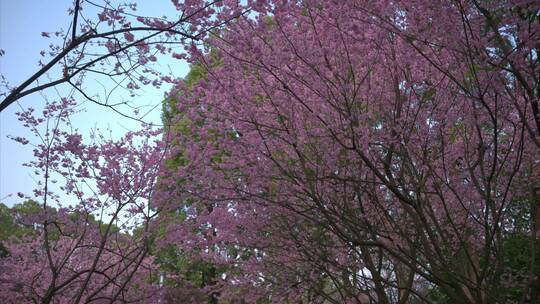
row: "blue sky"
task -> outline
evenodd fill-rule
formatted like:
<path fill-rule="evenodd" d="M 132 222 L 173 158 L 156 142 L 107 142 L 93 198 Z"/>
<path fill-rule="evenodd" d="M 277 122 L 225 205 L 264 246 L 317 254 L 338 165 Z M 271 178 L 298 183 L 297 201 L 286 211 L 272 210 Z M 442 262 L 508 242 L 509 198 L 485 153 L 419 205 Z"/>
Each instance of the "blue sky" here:
<path fill-rule="evenodd" d="M 67 10 L 72 1 L 68 0 L 0 0 L 0 49 L 5 50 L 5 55 L 0 58 L 0 74 L 4 75 L 13 86 L 20 83 L 33 74 L 36 70 L 40 51 L 46 49 L 50 41 L 41 37 L 41 32 L 52 31 L 68 27 L 70 20 Z M 15 113 L 21 109 L 15 103 L 0 114 L 0 202 L 11 205 L 22 201 L 15 195 L 19 192 L 30 194 L 35 184 L 28 169 L 20 165 L 32 159 L 31 146 L 23 146 L 7 138 L 8 135 L 15 136 L 29 136 L 28 132 L 16 118 Z M 83 135 L 87 135 L 91 128 L 98 127 L 102 129 L 110 128 L 115 135 L 120 136 L 127 130 L 136 128 L 138 124 L 102 107 L 89 103 L 85 103 L 86 111 L 76 116 L 74 124 Z M 169 0 L 140 1 L 138 13 L 142 15 L 148 15 L 159 16 L 171 11 L 171 5 Z M 146 88 L 137 98 L 136 102 L 140 104 L 153 105 L 160 103 L 167 88 L 158 89 Z M 166 59 L 158 63 L 164 68 L 171 69 L 177 77 L 183 77 L 188 71 L 188 64 L 173 60 Z M 20 105 L 25 108 L 32 107 L 39 109 L 44 102 L 42 97 L 38 94 L 33 94 L 20 100 Z M 144 118 L 149 122 L 160 122 L 160 107 L 158 106 Z M 51 90 L 45 92 L 46 96 L 54 97 L 56 93 Z M 100 88 L 89 86 L 88 90 L 97 90 Z M 61 94 L 63 89 L 59 87 Z M 120 96 L 126 98 L 130 96 Z"/>

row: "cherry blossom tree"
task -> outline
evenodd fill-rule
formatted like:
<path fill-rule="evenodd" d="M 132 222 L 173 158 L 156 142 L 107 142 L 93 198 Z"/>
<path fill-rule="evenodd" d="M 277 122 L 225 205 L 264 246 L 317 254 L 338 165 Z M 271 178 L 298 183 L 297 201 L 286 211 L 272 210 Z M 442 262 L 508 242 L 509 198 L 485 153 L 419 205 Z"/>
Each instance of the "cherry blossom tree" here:
<path fill-rule="evenodd" d="M 151 85 L 159 87 L 164 83 L 176 81 L 168 73 L 156 67 L 157 59 L 167 55 L 177 59 L 184 59 L 185 50 L 196 46 L 207 37 L 210 32 L 245 13 L 232 1 L 171 1 L 170 11 L 165 11 L 163 16 L 148 16 L 139 14 L 136 2 L 75 0 L 68 12 L 73 17 L 67 29 L 54 32 L 42 32 L 42 36 L 52 40 L 48 50 L 42 50 L 40 64 L 36 72 L 20 84 L 9 84 L 9 79 L 3 78 L 0 96 L 4 97 L 0 104 L 0 112 L 23 97 L 46 89 L 63 85 L 78 92 L 81 97 L 126 115 L 118 110 L 119 105 L 130 104 L 125 98 L 121 100 L 110 100 L 111 92 L 122 89 L 133 93 L 143 85 Z M 84 80 L 91 76 L 102 78 L 104 83 L 111 83 L 104 87 L 105 94 L 89 91 Z"/>
<path fill-rule="evenodd" d="M 540 155 L 539 4 L 535 1 L 418 0 L 368 1 L 253 1 L 172 1 L 180 15 L 175 21 L 137 16 L 132 5 L 99 5 L 90 1 L 75 1 L 71 30 L 57 34 L 66 40 L 49 54 L 50 58 L 30 80 L 6 93 L 1 110 L 23 96 L 64 83 L 71 85 L 80 96 L 114 108 L 114 104 L 97 100 L 83 89 L 84 74 L 95 73 L 114 79 L 131 91 L 143 84 L 176 83 L 164 106 L 165 134 L 148 125 L 115 141 L 97 131 L 88 143 L 70 122 L 77 109 L 73 95 L 47 104 L 42 114 L 28 108 L 17 116 L 36 135 L 34 139 L 12 138 L 24 145 L 33 144 L 36 160 L 26 164 L 34 169 L 39 184 L 32 195 L 20 194 L 41 204 L 40 213 L 19 219 L 34 228 L 36 232 L 5 244 L 9 256 L 0 259 L 0 298 L 6 302 L 175 302 L 177 296 L 192 303 L 533 303 L 540 299 L 540 239 L 539 174 Z M 194 72 L 181 82 L 150 68 L 158 53 L 190 60 Z M 62 71 L 59 80 L 30 86 L 58 64 Z M 86 21 L 82 4 L 99 8 L 98 22 Z M 183 52 L 175 52 L 171 45 L 180 45 Z"/>
<path fill-rule="evenodd" d="M 256 14 L 242 17 L 208 41 L 208 49 L 218 50 L 215 57 L 196 50 L 191 54 L 207 69 L 207 77 L 191 89 L 179 85 L 178 120 L 187 128 L 172 135 L 178 146 L 170 150 L 172 159 L 185 159 L 163 175 L 163 191 L 154 202 L 159 206 L 186 211 L 189 219 L 175 226 L 166 238 L 214 263 L 230 268 L 215 285 L 223 299 L 250 295 L 248 302 L 264 299 L 279 303 L 285 299 L 312 302 L 388 303 L 431 302 L 436 293 L 452 302 L 493 303 L 500 301 L 537 301 L 539 292 L 537 266 L 538 232 L 538 144 L 540 136 L 538 61 L 538 3 L 531 1 L 347 1 L 257 2 Z M 509 245 L 516 236 L 524 238 L 530 251 L 518 280 L 506 260 Z M 518 289 L 517 296 L 504 292 Z M 177 188 L 178 180 L 189 182 Z M 523 219 L 525 226 L 516 223 Z"/>
<path fill-rule="evenodd" d="M 41 33 L 43 37 L 51 40 L 50 49 L 40 52 L 43 58 L 37 71 L 20 85 L 11 86 L 3 76 L 1 95 L 5 97 L 0 106 L 0 112 L 25 96 L 66 84 L 72 91 L 58 102 L 47 103 L 43 111 L 37 114 L 31 107 L 16 114 L 39 141 L 34 146 L 35 160 L 25 165 L 34 168 L 38 185 L 32 196 L 41 206 L 39 214 L 17 219 L 23 225 L 29 225 L 36 230 L 32 235 L 14 239 L 5 245 L 9 256 L 2 260 L 1 298 L 10 302 L 44 302 L 137 301 L 141 302 L 158 301 L 162 296 L 157 264 L 153 264 L 151 256 L 153 232 L 148 228 L 160 209 L 149 209 L 149 203 L 166 144 L 152 141 L 162 133 L 149 125 L 144 125 L 140 131 L 127 133 L 121 140 L 108 139 L 98 132 L 92 136 L 89 144 L 76 130 L 70 119 L 76 111 L 75 97 L 89 100 L 124 115 L 116 107 L 127 102 L 109 100 L 111 92 L 120 88 L 133 93 L 143 85 L 159 87 L 165 82 L 176 82 L 171 76 L 155 68 L 156 61 L 165 54 L 182 61 L 185 51 L 198 46 L 210 32 L 249 11 L 249 7 L 241 7 L 234 1 L 171 1 L 172 16 L 155 17 L 138 14 L 136 3 L 122 3 L 76 0 L 69 12 L 73 19 L 67 30 Z M 85 83 L 90 75 L 106 78 L 111 86 L 104 96 L 87 90 Z M 23 145 L 34 144 L 31 140 L 20 137 L 12 137 Z M 52 212 L 52 206 L 59 207 L 58 212 Z M 31 197 L 21 193 L 20 198 Z"/>
<path fill-rule="evenodd" d="M 33 145 L 35 160 L 25 164 L 35 170 L 37 186 L 30 197 L 41 205 L 37 212 L 15 219 L 20 223 L 32 227 L 35 232 L 7 243 L 8 256 L 0 260 L 0 298 L 7 303 L 37 302 L 42 303 L 86 303 L 94 301 L 123 302 L 146 302 L 159 299 L 158 271 L 150 256 L 151 234 L 147 227 L 156 213 L 148 207 L 165 147 L 158 137 L 161 131 L 150 126 L 144 126 L 140 131 L 128 133 L 119 140 L 109 139 L 96 130 L 91 143 L 86 143 L 71 123 L 71 117 L 76 114 L 74 99 L 65 98 L 58 102 L 48 103 L 43 112 L 38 114 L 31 108 L 18 113 L 19 119 L 35 135 L 33 139 L 17 137 L 12 138 L 24 145 Z"/>

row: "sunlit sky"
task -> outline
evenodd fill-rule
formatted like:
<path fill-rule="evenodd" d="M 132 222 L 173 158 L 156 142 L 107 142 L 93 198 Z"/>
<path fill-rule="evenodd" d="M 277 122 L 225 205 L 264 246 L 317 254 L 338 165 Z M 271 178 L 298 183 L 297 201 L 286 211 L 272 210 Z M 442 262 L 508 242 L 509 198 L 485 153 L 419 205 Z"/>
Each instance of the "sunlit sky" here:
<path fill-rule="evenodd" d="M 4 75 L 11 85 L 17 85 L 32 75 L 37 69 L 37 63 L 40 58 L 40 51 L 46 49 L 50 41 L 40 36 L 42 32 L 55 31 L 61 28 L 68 28 L 71 19 L 66 11 L 73 1 L 67 0 L 0 0 L 0 49 L 5 50 L 5 55 L 0 58 L 0 74 Z M 0 114 L 0 202 L 10 206 L 23 201 L 15 194 L 20 193 L 30 194 L 36 183 L 29 169 L 21 165 L 32 160 L 32 148 L 28 146 L 23 146 L 7 138 L 8 135 L 29 137 L 29 133 L 16 118 L 15 113 L 23 108 L 32 107 L 39 110 L 44 101 L 42 96 L 34 94 L 20 100 L 19 105 L 13 104 Z M 86 111 L 76 116 L 73 124 L 84 135 L 89 134 L 91 128 L 99 127 L 103 129 L 110 128 L 116 136 L 120 136 L 127 130 L 136 128 L 138 124 L 102 107 L 86 102 L 84 106 Z M 171 10 L 170 0 L 139 1 L 139 14 L 144 15 L 160 16 L 164 14 L 164 10 Z M 148 109 L 162 101 L 167 86 L 160 89 L 147 88 L 142 91 L 135 101 L 139 104 L 149 105 Z M 164 68 L 172 70 L 175 77 L 184 77 L 188 70 L 186 63 L 175 60 L 165 60 L 158 63 Z M 157 106 L 145 117 L 145 121 L 159 123 L 161 107 Z M 44 94 L 53 100 L 57 95 L 56 91 L 48 90 Z M 89 85 L 88 90 L 99 90 L 100 88 Z M 60 93 L 64 93 L 65 88 L 59 87 Z"/>

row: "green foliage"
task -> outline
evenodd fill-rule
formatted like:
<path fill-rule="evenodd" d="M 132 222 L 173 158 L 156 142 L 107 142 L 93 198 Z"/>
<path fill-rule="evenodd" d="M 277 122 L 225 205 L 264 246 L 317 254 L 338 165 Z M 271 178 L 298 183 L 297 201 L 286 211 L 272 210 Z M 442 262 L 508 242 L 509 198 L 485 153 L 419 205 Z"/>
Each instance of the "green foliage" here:
<path fill-rule="evenodd" d="M 503 298 L 512 301 L 519 302 L 523 295 L 524 288 L 529 273 L 535 277 L 540 279 L 540 242 L 532 240 L 531 236 L 525 235 L 512 235 L 507 237 L 502 248 L 501 257 L 505 269 L 502 279 L 511 283 L 507 288 L 499 290 L 499 298 Z M 534 255 L 534 261 L 531 259 Z M 535 253 L 533 256 L 533 250 Z"/>
<path fill-rule="evenodd" d="M 167 246 L 169 247 L 159 249 L 159 251 L 153 250 L 156 258 L 156 263 L 160 266 L 160 270 L 167 274 L 172 274 L 176 277 L 181 277 L 182 283 L 175 279 L 166 279 L 164 283 L 170 286 L 178 288 L 182 288 L 186 281 L 197 287 L 204 287 L 213 284 L 218 274 L 224 272 L 224 269 L 220 269 L 212 264 L 192 257 L 184 252 L 177 246 Z M 207 79 L 207 71 L 205 67 L 202 63 L 197 63 L 190 66 L 190 71 L 184 79 L 184 83 L 186 90 L 181 91 L 175 96 L 170 98 L 164 102 L 162 117 L 163 123 L 165 127 L 165 135 L 170 130 L 175 133 L 190 137 L 195 140 L 201 140 L 198 134 L 195 130 L 204 124 L 203 120 L 197 121 L 193 121 L 182 114 L 178 109 L 177 105 L 193 91 L 193 87 L 199 82 Z M 172 223 L 181 223 L 187 219 L 187 214 L 181 206 L 178 210 L 163 212 L 159 215 L 159 226 L 156 237 L 164 237 L 167 233 L 167 226 Z M 190 161 L 182 148 L 179 153 L 167 159 L 165 163 L 167 168 L 171 170 L 179 169 L 188 165 Z M 210 57 L 212 61 L 212 65 L 219 65 L 220 61 L 215 50 L 211 50 Z M 187 199 L 179 205 L 188 206 L 193 205 L 193 199 Z M 225 152 L 214 157 L 214 162 L 221 162 Z M 180 190 L 183 184 L 188 181 L 178 179 L 177 183 Z M 171 144 L 177 146 L 181 143 L 173 140 Z M 213 304 L 214 298 L 209 297 L 208 302 Z M 212 130 L 208 133 L 212 134 Z M 193 233 L 201 233 L 196 231 Z"/>
<path fill-rule="evenodd" d="M 427 294 L 425 297 L 428 301 L 429 303 L 438 304 L 451 304 L 452 302 L 450 298 L 446 295 L 438 288 L 434 286 L 432 286 L 428 288 Z M 414 302 L 413 300 L 413 303 L 421 303 L 420 301 Z"/>
<path fill-rule="evenodd" d="M 24 217 L 38 214 L 42 209 L 36 201 L 28 200 L 20 204 L 16 204 L 11 209 L 1 202 L 0 205 L 0 257 L 4 257 L 10 254 L 4 243 L 9 240 L 15 240 L 20 239 L 25 236 L 31 235 L 35 233 L 35 228 L 31 225 L 22 223 L 21 220 Z"/>
<path fill-rule="evenodd" d="M 14 205 L 11 209 L 3 204 L 0 204 L 1 222 L 2 230 L 0 233 L 0 240 L 6 240 L 13 236 L 17 238 L 20 238 L 26 235 L 33 234 L 35 231 L 35 227 L 29 223 L 20 222 L 23 218 L 39 214 L 42 210 L 40 205 L 36 202 L 32 200 L 28 200 L 22 203 Z M 57 211 L 53 208 L 49 208 L 53 212 Z"/>
<path fill-rule="evenodd" d="M 190 66 L 190 71 L 186 76 L 183 81 L 188 91 L 189 92 L 180 91 L 177 96 L 170 97 L 163 102 L 162 115 L 162 121 L 164 126 L 164 133 L 166 134 L 172 122 L 172 119 L 179 114 L 177 107 L 178 103 L 181 102 L 183 95 L 191 93 L 194 85 L 207 78 L 207 72 L 205 67 L 201 63 L 197 63 Z M 187 121 L 182 124 L 186 125 Z"/>
<path fill-rule="evenodd" d="M 202 63 L 203 62 L 198 62 L 190 66 L 190 70 L 183 80 L 183 84 L 185 85 L 186 91 L 179 91 L 177 96 L 171 96 L 163 102 L 162 113 L 162 120 L 164 127 L 164 134 L 166 134 L 170 126 L 174 123 L 174 125 L 183 124 L 185 128 L 189 123 L 188 121 L 181 122 L 172 122 L 172 119 L 181 114 L 177 109 L 178 102 L 182 102 L 182 98 L 192 93 L 194 85 L 195 85 L 204 80 L 207 80 L 207 68 L 205 64 L 215 67 L 222 65 L 222 61 L 219 57 L 216 49 L 211 48 L 208 57 L 210 62 Z M 216 34 L 212 34 L 212 36 L 217 36 Z"/>
<path fill-rule="evenodd" d="M 503 280 L 513 282 L 506 288 L 500 290 L 500 297 L 513 301 L 519 302 L 523 296 L 523 287 L 526 283 L 527 277 L 531 275 L 540 279 L 540 242 L 532 236 L 533 226 L 533 220 L 531 217 L 535 204 L 540 204 L 540 196 L 536 195 L 535 197 L 519 198 L 514 200 L 506 210 L 510 215 L 513 233 L 506 236 L 502 245 L 500 256 L 503 266 Z"/>
<path fill-rule="evenodd" d="M 3 240 L 7 240 L 10 236 L 17 234 L 17 226 L 14 222 L 13 216 L 10 208 L 5 205 L 1 203 L 0 204 L 0 227 L 3 229 L 0 229 L 0 240 L 5 241 Z"/>
<path fill-rule="evenodd" d="M 7 241 L 16 241 L 26 236 L 35 236 L 39 228 L 44 223 L 28 222 L 26 219 L 43 212 L 43 207 L 37 202 L 30 199 L 19 204 L 15 204 L 11 209 L 4 204 L 0 203 L 0 257 L 7 256 L 9 253 L 4 243 Z M 83 215 L 77 212 L 69 213 L 69 219 L 73 221 L 83 220 L 83 221 L 93 225 L 99 225 L 103 234 L 108 226 L 95 218 L 94 215 L 90 214 Z M 49 225 L 49 238 L 53 240 L 58 239 L 60 233 L 56 225 Z M 120 228 L 113 224 L 109 230 L 110 234 L 120 233 Z M 59 211 L 52 207 L 47 207 L 47 211 L 51 214 L 55 214 Z"/>

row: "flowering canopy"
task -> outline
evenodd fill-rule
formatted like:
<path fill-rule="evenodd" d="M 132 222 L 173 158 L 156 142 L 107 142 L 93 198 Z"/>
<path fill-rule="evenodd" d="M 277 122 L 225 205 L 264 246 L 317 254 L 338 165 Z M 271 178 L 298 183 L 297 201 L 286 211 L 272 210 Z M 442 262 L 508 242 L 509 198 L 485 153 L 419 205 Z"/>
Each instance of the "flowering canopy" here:
<path fill-rule="evenodd" d="M 527 1 L 512 2 L 438 1 L 267 1 L 256 6 L 256 15 L 239 19 L 207 42 L 217 55 L 192 54 L 207 70 L 206 78 L 188 90 L 180 87 L 179 123 L 186 126 L 173 135 L 178 144 L 172 155 L 185 160 L 162 180 L 167 190 L 155 202 L 174 208 L 187 208 L 192 219 L 174 227 L 168 241 L 200 253 L 215 264 L 231 267 L 216 284 L 223 298 L 247 297 L 250 302 L 263 298 L 282 303 L 284 298 L 316 302 L 406 302 L 410 300 L 427 301 L 427 290 L 435 286 L 452 301 L 491 302 L 507 296 L 498 292 L 509 274 L 502 258 L 507 238 L 518 231 L 513 210 L 527 208 L 522 201 L 537 199 L 540 123 L 538 112 L 538 3 Z M 525 297 L 537 297 L 535 276 L 529 268 L 518 283 Z M 537 207 L 533 204 L 529 211 L 530 223 L 536 222 Z M 538 236 L 534 230 L 531 244 L 535 244 Z M 198 231 L 191 239 L 185 235 L 191 231 Z M 179 180 L 189 181 L 175 188 Z"/>
<path fill-rule="evenodd" d="M 540 173 L 539 58 L 540 25 L 538 1 L 361 1 L 265 1 L 222 1 L 236 11 L 248 11 L 208 37 L 203 46 L 188 48 L 194 72 L 169 95 L 164 117 L 169 125 L 163 142 L 132 145 L 135 136 L 147 139 L 158 134 L 147 128 L 117 142 L 107 141 L 102 145 L 84 145 L 79 135 L 57 129 L 50 136 L 59 139 L 37 147 L 34 165 L 48 181 L 50 169 L 67 177 L 66 191 L 80 197 L 85 215 L 113 205 L 113 220 L 127 211 L 137 232 L 111 234 L 112 220 L 105 232 L 90 224 L 44 217 L 43 236 L 8 247 L 13 254 L 0 264 L 21 274 L 15 285 L 0 285 L 2 298 L 71 301 L 67 293 L 76 289 L 75 302 L 103 299 L 110 301 L 174 302 L 178 296 L 194 303 L 432 303 L 493 303 L 538 301 L 540 294 L 540 262 L 536 252 L 540 247 Z M 76 187 L 79 180 L 93 179 L 97 195 L 86 201 Z M 30 128 L 46 121 L 30 112 L 21 113 L 21 118 Z M 69 98 L 53 108 L 61 122 L 64 109 L 71 109 Z M 70 226 L 73 233 L 60 233 L 51 227 L 52 223 Z M 34 194 L 47 205 L 48 190 L 45 185 Z M 42 265 L 39 284 L 29 277 L 36 265 Z M 83 260 L 78 247 L 91 246 L 90 260 Z M 18 269 L 14 261 L 24 261 L 33 268 Z M 47 259 L 37 254 L 45 249 Z M 13 138 L 25 145 L 27 139 Z M 97 198 L 108 196 L 112 203 Z"/>

